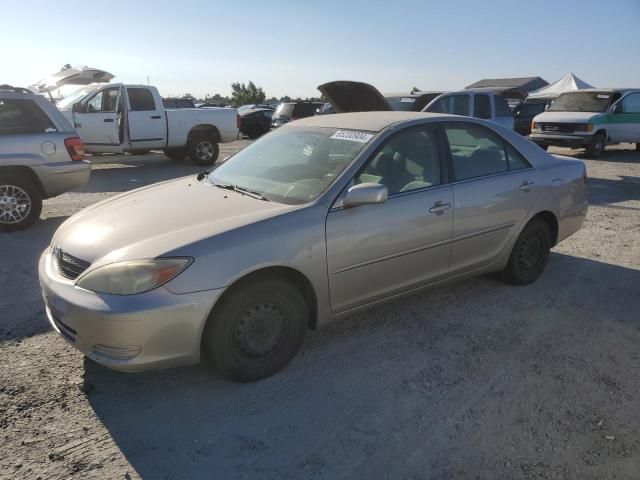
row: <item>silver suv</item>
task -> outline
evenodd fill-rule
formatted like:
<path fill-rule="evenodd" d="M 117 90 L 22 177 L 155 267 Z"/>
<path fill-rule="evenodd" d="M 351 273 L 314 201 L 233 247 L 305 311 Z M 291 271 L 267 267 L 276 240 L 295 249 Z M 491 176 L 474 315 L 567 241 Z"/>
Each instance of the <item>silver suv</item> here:
<path fill-rule="evenodd" d="M 43 97 L 21 88 L 16 88 L 6 85 L 0 85 L 0 231 L 12 231 L 24 229 L 31 225 L 40 215 L 43 199 L 53 197 L 85 184 L 89 179 L 91 167 L 89 162 L 84 160 L 84 146 L 73 128 L 58 110 Z"/>

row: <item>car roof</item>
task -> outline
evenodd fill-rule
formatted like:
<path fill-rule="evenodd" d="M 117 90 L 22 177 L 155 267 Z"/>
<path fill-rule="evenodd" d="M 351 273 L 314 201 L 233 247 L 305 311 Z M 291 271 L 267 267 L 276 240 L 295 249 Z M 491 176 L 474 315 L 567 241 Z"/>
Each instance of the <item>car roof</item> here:
<path fill-rule="evenodd" d="M 434 120 L 441 119 L 445 120 L 460 117 L 453 115 L 406 111 L 384 111 L 374 112 L 371 111 L 367 112 L 362 112 L 322 115 L 307 117 L 290 123 L 290 125 L 318 127 L 339 128 L 377 132 L 382 130 L 391 125 L 408 121 L 423 119 L 430 119 Z"/>

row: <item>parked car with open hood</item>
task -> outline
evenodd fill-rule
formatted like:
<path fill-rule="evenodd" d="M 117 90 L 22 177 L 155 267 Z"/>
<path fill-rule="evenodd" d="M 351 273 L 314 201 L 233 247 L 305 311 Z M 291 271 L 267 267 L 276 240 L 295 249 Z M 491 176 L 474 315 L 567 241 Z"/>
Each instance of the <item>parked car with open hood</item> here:
<path fill-rule="evenodd" d="M 25 229 L 38 219 L 42 208 L 42 200 L 56 196 L 85 184 L 89 178 L 91 168 L 89 162 L 85 161 L 82 142 L 73 128 L 54 106 L 42 96 L 34 94 L 24 88 L 15 88 L 8 85 L 0 85 L 0 231 L 11 231 Z"/>
<path fill-rule="evenodd" d="M 147 151 L 153 149 L 162 149 L 172 159 L 183 159 L 188 156 L 195 164 L 210 165 L 217 159 L 219 151 L 218 143 L 234 141 L 237 137 L 239 120 L 235 109 L 219 108 L 166 108 L 156 88 L 148 85 L 108 84 L 99 84 L 81 89 L 80 95 L 73 94 L 68 98 L 57 103 L 57 107 L 74 126 L 85 144 L 86 151 L 90 153 L 119 153 Z"/>
<path fill-rule="evenodd" d="M 514 117 L 505 97 L 501 93 L 490 88 L 476 88 L 442 94 L 429 103 L 422 111 L 434 113 L 444 113 L 474 117 L 495 122 L 506 128 L 513 129 L 514 125 Z"/>
<path fill-rule="evenodd" d="M 530 139 L 541 147 L 558 146 L 573 148 L 585 148 L 590 155 L 597 156 L 603 152 L 606 145 L 627 142 L 636 144 L 636 148 L 640 151 L 640 89 L 586 89 L 562 94 L 554 100 L 546 111 L 536 116 L 533 120 Z"/>
<path fill-rule="evenodd" d="M 426 105 L 444 92 L 438 91 L 422 91 L 404 94 L 382 94 L 373 86 L 364 82 L 348 81 L 334 81 L 318 86 L 318 90 L 328 99 L 335 112 L 342 113 L 369 111 L 421 111 Z"/>
<path fill-rule="evenodd" d="M 62 224 L 40 259 L 39 274 L 48 317 L 54 329 L 71 344 L 96 361 L 115 369 L 130 371 L 195 363 L 205 354 L 223 375 L 238 381 L 251 381 L 266 377 L 283 368 L 297 353 L 307 330 L 449 280 L 495 272 L 514 285 L 533 283 L 543 272 L 552 246 L 581 228 L 587 210 L 586 173 L 582 160 L 554 158 L 511 130 L 474 118 L 415 112 L 368 112 L 313 116 L 284 125 L 203 174 L 163 182 L 105 200 L 74 215 Z"/>

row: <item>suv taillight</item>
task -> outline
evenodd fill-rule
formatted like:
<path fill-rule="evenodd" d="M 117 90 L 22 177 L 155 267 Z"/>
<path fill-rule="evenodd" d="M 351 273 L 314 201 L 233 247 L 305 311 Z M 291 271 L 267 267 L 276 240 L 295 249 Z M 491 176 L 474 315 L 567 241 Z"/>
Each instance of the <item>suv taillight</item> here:
<path fill-rule="evenodd" d="M 72 161 L 80 161 L 84 159 L 85 150 L 82 142 L 79 137 L 72 137 L 64 140 L 64 143 L 70 156 Z"/>
<path fill-rule="evenodd" d="M 240 115 L 237 114 L 237 128 L 240 129 L 241 125 L 241 119 Z"/>

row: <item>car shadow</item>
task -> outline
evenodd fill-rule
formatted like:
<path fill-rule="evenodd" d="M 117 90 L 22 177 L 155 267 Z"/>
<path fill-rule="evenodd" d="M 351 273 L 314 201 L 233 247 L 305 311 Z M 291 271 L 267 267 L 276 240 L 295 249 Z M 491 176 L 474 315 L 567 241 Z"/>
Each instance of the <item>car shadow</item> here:
<path fill-rule="evenodd" d="M 435 469 L 451 450 L 475 452 L 474 439 L 455 432 L 465 432 L 465 418 L 517 404 L 527 414 L 542 408 L 541 404 L 526 404 L 528 394 L 513 400 L 517 388 L 500 390 L 501 383 L 540 368 L 541 358 L 572 358 L 571 363 L 558 359 L 563 375 L 579 374 L 578 394 L 598 387 L 585 378 L 584 369 L 597 364 L 597 358 L 610 354 L 604 335 L 589 349 L 577 349 L 585 341 L 582 335 L 598 335 L 617 326 L 638 342 L 640 271 L 553 252 L 545 274 L 534 284 L 526 287 L 506 286 L 488 278 L 467 280 L 415 296 L 336 323 L 308 336 L 302 351 L 287 368 L 271 378 L 252 384 L 233 384 L 199 366 L 135 374 L 116 373 L 85 359 L 84 390 L 94 411 L 128 461 L 142 478 L 298 478 L 316 476 L 323 478 L 432 476 L 451 478 Z M 549 403 L 566 401 L 551 389 Z M 497 396 L 478 395 L 490 388 L 502 392 Z M 553 372 L 543 382 L 557 382 Z"/>
<path fill-rule="evenodd" d="M 593 205 L 604 206 L 616 209 L 621 209 L 640 210 L 640 208 L 623 205 L 614 205 L 612 204 L 633 200 L 637 201 L 640 200 L 640 177 L 632 176 L 619 176 L 618 179 L 592 178 L 588 178 L 587 185 L 589 203 Z"/>
<path fill-rule="evenodd" d="M 576 149 L 576 150 L 565 148 L 553 147 L 549 149 L 549 154 L 557 154 L 587 160 L 604 161 L 614 163 L 635 163 L 640 162 L 640 151 L 636 151 L 634 144 L 625 144 L 622 146 L 609 147 L 596 158 L 594 158 L 587 153 L 585 149 Z"/>
<path fill-rule="evenodd" d="M 50 329 L 44 313 L 44 308 L 40 291 L 37 272 L 40 255 L 49 244 L 55 231 L 67 217 L 63 216 L 40 220 L 27 230 L 9 233 L 0 233 L 0 341 L 17 339 L 37 334 Z"/>

